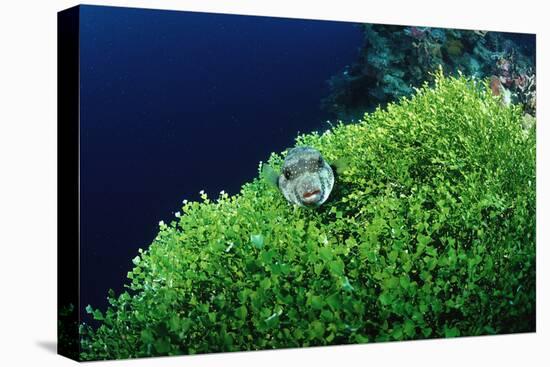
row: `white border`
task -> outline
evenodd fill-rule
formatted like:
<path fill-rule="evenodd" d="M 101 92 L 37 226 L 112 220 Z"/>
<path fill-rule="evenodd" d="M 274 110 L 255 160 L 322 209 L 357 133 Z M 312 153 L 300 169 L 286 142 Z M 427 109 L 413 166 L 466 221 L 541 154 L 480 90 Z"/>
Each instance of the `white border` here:
<path fill-rule="evenodd" d="M 77 4 L 72 1 L 51 0 L 47 1 L 14 1 L 2 3 L 0 14 L 0 102 L 0 271 L 2 288 L 0 292 L 0 365 L 8 366 L 23 365 L 68 365 L 72 362 L 52 352 L 56 336 L 56 50 L 56 12 Z M 100 365 L 172 366 L 225 365 L 235 366 L 328 365 L 346 364 L 359 365 L 383 365 L 462 366 L 474 365 L 501 366 L 536 366 L 548 361 L 548 313 L 550 309 L 548 299 L 547 255 L 549 208 L 547 196 L 541 192 L 548 187 L 548 101 L 546 89 L 550 64 L 548 54 L 549 36 L 548 13 L 543 1 L 484 1 L 460 0 L 452 2 L 399 0 L 370 2 L 364 1 L 292 1 L 282 0 L 246 1 L 242 0 L 146 1 L 112 1 L 87 1 L 91 4 L 293 17 L 298 18 L 345 20 L 393 24 L 405 24 L 537 33 L 538 152 L 537 255 L 537 333 L 533 334 L 363 345 L 180 357 L 96 363 Z"/>

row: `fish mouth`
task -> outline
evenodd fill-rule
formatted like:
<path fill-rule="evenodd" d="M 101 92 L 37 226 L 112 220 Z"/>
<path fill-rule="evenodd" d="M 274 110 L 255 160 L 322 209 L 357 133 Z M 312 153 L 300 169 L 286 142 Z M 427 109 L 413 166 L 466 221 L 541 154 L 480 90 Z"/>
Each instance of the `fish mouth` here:
<path fill-rule="evenodd" d="M 318 190 L 314 190 L 306 192 L 302 195 L 302 202 L 306 205 L 313 205 L 318 202 L 321 196 L 321 190 L 317 189 Z"/>
<path fill-rule="evenodd" d="M 303 198 L 307 198 L 306 199 L 314 195 L 319 194 L 320 194 L 320 190 L 318 189 L 316 190 L 310 191 L 303 194 Z"/>

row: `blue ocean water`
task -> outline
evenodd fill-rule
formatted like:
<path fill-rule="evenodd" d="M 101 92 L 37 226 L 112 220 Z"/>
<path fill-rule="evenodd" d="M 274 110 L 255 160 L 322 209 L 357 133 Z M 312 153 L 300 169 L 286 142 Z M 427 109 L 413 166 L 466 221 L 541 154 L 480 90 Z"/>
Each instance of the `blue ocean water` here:
<path fill-rule="evenodd" d="M 158 221 L 169 222 L 180 208 L 182 200 L 198 200 L 201 189 L 215 198 L 222 189 L 231 194 L 237 193 L 242 185 L 256 176 L 259 161 L 290 146 L 298 133 L 327 129 L 325 121 L 331 117 L 321 107 L 321 101 L 329 92 L 326 80 L 356 60 L 363 36 L 360 26 L 352 23 L 89 6 L 81 6 L 80 52 L 81 148 L 80 192 L 81 208 L 81 274 L 80 316 L 86 321 L 91 321 L 84 309 L 89 303 L 95 308 L 106 309 L 108 288 L 120 294 L 138 248 L 147 248 L 158 231 Z"/>

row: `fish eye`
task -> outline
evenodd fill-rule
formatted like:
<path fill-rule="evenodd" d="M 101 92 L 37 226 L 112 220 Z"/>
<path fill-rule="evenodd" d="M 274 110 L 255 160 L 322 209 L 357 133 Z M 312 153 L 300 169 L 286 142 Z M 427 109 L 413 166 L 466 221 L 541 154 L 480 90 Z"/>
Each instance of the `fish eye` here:
<path fill-rule="evenodd" d="M 289 169 L 285 169 L 283 172 L 284 175 L 287 180 L 290 179 L 291 173 Z"/>

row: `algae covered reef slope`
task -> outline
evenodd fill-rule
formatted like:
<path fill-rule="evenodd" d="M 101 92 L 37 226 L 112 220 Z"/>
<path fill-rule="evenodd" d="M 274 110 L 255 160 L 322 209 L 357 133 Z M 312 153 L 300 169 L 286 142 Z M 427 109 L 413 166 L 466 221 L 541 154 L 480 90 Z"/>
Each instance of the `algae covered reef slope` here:
<path fill-rule="evenodd" d="M 488 84 L 463 77 L 450 78 L 437 74 L 434 88 L 424 86 L 412 97 L 365 115 L 361 123 L 337 126 L 326 133 L 298 136 L 296 144 L 315 147 L 329 160 L 347 157 L 350 166 L 338 179 L 330 200 L 314 211 L 290 206 L 278 191 L 259 178 L 245 185 L 237 196 L 202 197 L 204 201 L 187 203 L 172 223 L 162 224 L 154 242 L 134 259 L 127 292 L 109 295 L 110 307 L 104 312 L 87 308 L 101 324 L 97 329 L 81 324 L 81 358 L 87 360 L 261 349 L 534 331 L 535 323 L 535 132 L 521 130 L 522 110 L 514 105 L 506 107 L 492 94 Z M 273 154 L 268 163 L 278 168 L 283 155 Z"/>

